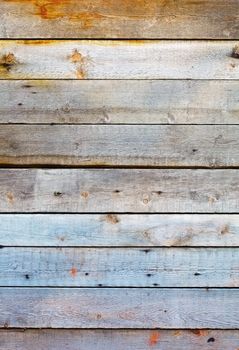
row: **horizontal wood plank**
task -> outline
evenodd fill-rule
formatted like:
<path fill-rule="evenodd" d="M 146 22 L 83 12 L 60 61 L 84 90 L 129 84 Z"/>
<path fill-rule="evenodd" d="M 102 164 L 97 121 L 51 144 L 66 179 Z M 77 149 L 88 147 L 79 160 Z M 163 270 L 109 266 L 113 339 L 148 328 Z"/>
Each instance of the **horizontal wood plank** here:
<path fill-rule="evenodd" d="M 110 212 L 167 213 L 201 213 L 239 213 L 239 171 L 235 169 L 230 170 L 184 169 L 173 170 L 159 169 L 0 169 L 0 212 L 80 212 L 101 213 Z"/>
<path fill-rule="evenodd" d="M 239 287 L 238 275 L 239 271 L 238 264 L 239 249 L 235 248 L 153 248 L 149 249 L 141 248 L 119 248 L 115 249 L 109 248 L 2 248 L 0 252 L 0 286 L 57 287 Z"/>
<path fill-rule="evenodd" d="M 158 80 L 147 81 L 121 80 L 91 81 L 39 80 L 13 81 L 3 80 L 0 85 L 1 102 L 0 107 L 0 123 L 22 123 L 33 124 L 38 123 L 47 124 L 51 123 L 62 124 L 143 124 L 239 124 L 239 103 L 238 99 L 239 81 L 216 81 Z"/>
<path fill-rule="evenodd" d="M 2 125 L 0 131 L 0 164 L 9 165 L 53 165 L 76 166 L 129 166 L 190 167 L 239 167 L 239 126 L 213 126 L 149 125 L 76 125 L 52 125 L 48 126 L 22 125 Z"/>
<path fill-rule="evenodd" d="M 0 330 L 0 345 L 5 350 L 32 350 L 34 343 L 34 348 L 39 349 L 64 350 L 79 350 L 79 346 L 85 350 L 107 350 L 111 349 L 118 350 L 130 350 L 134 349 L 141 350 L 148 350 L 152 349 L 159 350 L 192 350 L 200 350 L 208 348 L 213 349 L 237 349 L 239 341 L 239 331 L 235 330 L 166 330 L 159 330 L 21 330 Z"/>
<path fill-rule="evenodd" d="M 0 45 L 0 79 L 239 79 L 239 61 L 237 57 L 238 41 L 146 41 L 91 41 L 87 40 L 57 41 L 1 40 Z"/>
<path fill-rule="evenodd" d="M 0 214 L 0 246 L 46 246 L 76 247 L 93 246 L 97 247 L 106 246 L 122 247 L 131 246 L 151 247 L 158 246 L 192 246 L 239 247 L 239 215 L 226 215 L 222 214 L 218 215 L 176 214 L 164 214 L 154 215 L 146 214 L 124 215 L 108 214 L 104 215 L 92 214 L 63 214 L 39 214 Z"/>
<path fill-rule="evenodd" d="M 61 289 L 55 288 L 0 288 L 0 327 L 37 328 L 152 328 L 164 328 L 168 329 L 183 328 L 209 328 L 232 329 L 239 327 L 239 289 L 152 289 L 98 288 Z"/>
<path fill-rule="evenodd" d="M 238 0 L 228 0 L 192 1 L 184 0 L 179 3 L 172 1 L 155 0 L 147 1 L 139 0 L 135 1 L 123 0 L 118 1 L 90 0 L 47 1 L 25 0 L 0 0 L 0 38 L 37 38 L 41 37 L 54 38 L 87 38 L 139 38 L 143 37 L 150 38 L 238 38 L 239 34 L 238 19 Z"/>

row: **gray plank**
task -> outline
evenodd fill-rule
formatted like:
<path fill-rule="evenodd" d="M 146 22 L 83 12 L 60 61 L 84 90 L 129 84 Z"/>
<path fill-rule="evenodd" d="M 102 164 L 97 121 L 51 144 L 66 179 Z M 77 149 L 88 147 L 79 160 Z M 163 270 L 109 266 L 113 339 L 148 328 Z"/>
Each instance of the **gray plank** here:
<path fill-rule="evenodd" d="M 140 287 L 239 287 L 238 275 L 239 271 L 238 266 L 239 249 L 219 248 L 154 248 L 150 249 L 142 248 L 119 248 L 115 249 L 109 248 L 2 248 L 0 252 L 0 286 L 56 287 Z"/>
<path fill-rule="evenodd" d="M 192 126 L 172 125 L 83 125 L 48 125 L 41 126 L 37 125 L 2 125 L 0 131 L 0 164 L 17 165 L 53 165 L 76 166 L 115 166 L 186 167 L 239 167 L 239 126 L 215 126 L 196 125 Z"/>
<path fill-rule="evenodd" d="M 239 215 L 227 215 L 221 214 L 217 215 L 177 214 L 166 214 L 154 215 L 142 214 L 128 215 L 104 214 L 100 215 L 96 214 L 63 214 L 42 214 L 2 214 L 0 217 L 0 246 L 58 246 L 65 247 L 69 246 L 74 247 L 83 246 L 112 246 L 116 247 L 125 246 L 143 246 L 147 247 L 160 246 L 216 246 L 220 247 L 227 246 L 239 246 Z"/>
<path fill-rule="evenodd" d="M 90 0 L 46 1 L 12 0 L 8 1 L 0 0 L 0 37 L 5 38 L 74 38 L 142 38 L 216 38 L 237 39 L 239 35 L 238 20 L 238 0 L 233 0 L 222 1 L 224 0 L 196 1 L 181 1 L 179 5 L 173 1 L 137 1 L 121 0 L 117 2 L 101 0 Z"/>
<path fill-rule="evenodd" d="M 239 327 L 239 289 L 156 289 L 92 288 L 74 289 L 42 288 L 0 288 L 0 327 L 39 328 L 167 328 L 209 328 L 232 329 Z"/>
<path fill-rule="evenodd" d="M 39 80 L 13 81 L 3 80 L 0 85 L 0 123 L 26 123 L 30 124 L 41 123 L 45 124 L 54 123 L 62 124 L 66 123 L 81 124 L 172 124 L 239 124 L 239 103 L 238 99 L 239 81 L 221 81 L 153 80 L 149 81 L 119 80 L 99 80 L 95 81 L 85 80 L 81 81 L 49 80 Z"/>
<path fill-rule="evenodd" d="M 74 40 L 46 41 L 0 40 L 0 79 L 239 79 L 239 62 L 236 56 L 238 41 L 233 41 L 164 41 L 106 41 Z"/>
<path fill-rule="evenodd" d="M 79 350 L 79 347 L 85 350 L 107 350 L 111 349 L 118 350 L 148 350 L 152 349 L 159 350 L 184 350 L 200 350 L 208 348 L 212 349 L 223 350 L 227 349 L 232 350 L 237 349 L 239 341 L 239 331 L 235 330 L 164 330 L 159 330 L 21 330 L 0 330 L 0 346 L 5 350 L 30 350 L 35 349 L 42 350 L 46 349 L 57 350 Z"/>
<path fill-rule="evenodd" d="M 201 213 L 237 213 L 239 208 L 239 183 L 238 170 L 178 169 L 179 170 L 165 169 L 0 169 L 0 212 L 66 212 L 103 213 L 107 212 L 170 213 Z"/>

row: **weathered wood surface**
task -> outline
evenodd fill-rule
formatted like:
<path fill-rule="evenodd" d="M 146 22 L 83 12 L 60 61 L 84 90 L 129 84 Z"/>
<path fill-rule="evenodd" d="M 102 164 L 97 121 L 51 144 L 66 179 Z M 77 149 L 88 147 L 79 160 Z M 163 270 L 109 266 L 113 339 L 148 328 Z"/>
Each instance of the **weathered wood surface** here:
<path fill-rule="evenodd" d="M 239 270 L 238 263 L 239 249 L 219 248 L 153 248 L 149 249 L 141 248 L 48 248 L 4 248 L 0 250 L 0 286 L 54 287 L 173 287 L 239 287 Z"/>
<path fill-rule="evenodd" d="M 115 81 L 101 80 L 94 81 L 86 80 L 81 81 L 49 80 L 39 80 L 13 81 L 3 80 L 0 85 L 0 123 L 26 123 L 30 124 L 41 123 L 47 124 L 54 123 L 62 124 L 66 123 L 79 124 L 187 124 L 239 124 L 239 104 L 238 97 L 239 81 L 217 81 L 157 80 L 148 81 L 120 80 Z"/>
<path fill-rule="evenodd" d="M 57 350 L 79 350 L 79 347 L 85 350 L 107 350 L 111 349 L 118 350 L 130 350 L 134 349 L 141 350 L 148 350 L 152 349 L 159 350 L 193 350 L 211 349 L 224 350 L 233 350 L 238 348 L 239 340 L 239 331 L 233 330 L 161 330 L 68 330 L 45 330 L 0 330 L 0 347 L 5 350 L 30 350 L 35 349 L 42 350 L 46 349 Z"/>
<path fill-rule="evenodd" d="M 239 79 L 239 61 L 237 57 L 238 41 L 233 41 L 142 41 L 97 41 L 83 40 L 61 41 L 53 40 L 48 41 L 0 40 L 0 79 L 118 79 Z"/>
<path fill-rule="evenodd" d="M 190 1 L 184 0 L 179 2 L 159 0 L 147 1 L 139 0 L 135 1 L 123 0 L 118 1 L 90 0 L 79 1 L 75 0 L 62 1 L 10 0 L 0 0 L 0 38 L 32 38 L 36 37 L 61 38 L 130 38 L 209 38 L 238 38 L 239 34 L 238 17 L 238 0 L 230 0 Z"/>
<path fill-rule="evenodd" d="M 176 170 L 168 169 L 28 169 L 0 169 L 0 211 L 5 212 L 85 212 L 97 213 L 114 212 L 122 212 L 155 213 L 159 212 L 182 213 L 206 212 L 211 213 L 237 213 L 239 209 L 239 170 L 180 169 Z"/>
<path fill-rule="evenodd" d="M 239 289 L 162 289 L 146 288 L 140 289 L 136 288 L 62 288 L 0 288 L 0 327 L 39 328 L 154 328 L 174 329 L 179 328 L 209 328 L 232 329 L 239 327 Z"/>
<path fill-rule="evenodd" d="M 239 167 L 239 126 L 207 126 L 159 125 L 72 125 L 42 125 L 2 125 L 0 129 L 0 164 L 9 165 L 53 165 L 76 166 L 128 166 L 191 167 Z"/>
<path fill-rule="evenodd" d="M 211 215 L 183 214 L 158 214 L 153 215 L 143 214 L 127 215 L 105 214 L 101 215 L 95 214 L 63 214 L 39 214 L 0 214 L 0 246 L 38 246 L 85 247 L 89 246 L 100 247 L 104 246 L 113 247 L 141 246 L 142 247 L 165 246 L 192 246 L 239 247 L 239 215 L 232 215 L 217 214 Z"/>

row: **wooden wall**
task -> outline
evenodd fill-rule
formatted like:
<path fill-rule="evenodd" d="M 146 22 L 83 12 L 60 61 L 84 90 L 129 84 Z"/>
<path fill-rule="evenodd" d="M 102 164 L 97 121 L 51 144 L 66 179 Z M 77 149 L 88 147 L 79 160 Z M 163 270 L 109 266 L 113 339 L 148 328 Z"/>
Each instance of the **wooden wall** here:
<path fill-rule="evenodd" d="M 202 349 L 235 350 L 239 348 L 239 54 L 239 0 L 168 1 L 160 0 L 47 0 L 0 0 L 0 298 L 0 350 L 111 350 L 163 350 Z"/>

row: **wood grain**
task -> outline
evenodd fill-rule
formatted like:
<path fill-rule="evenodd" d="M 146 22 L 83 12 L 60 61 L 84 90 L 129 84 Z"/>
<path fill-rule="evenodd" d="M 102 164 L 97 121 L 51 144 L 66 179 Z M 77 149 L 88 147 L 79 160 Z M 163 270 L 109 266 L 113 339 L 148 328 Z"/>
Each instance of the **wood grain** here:
<path fill-rule="evenodd" d="M 63 214 L 39 214 L 0 214 L 0 246 L 46 246 L 76 247 L 93 246 L 97 247 L 108 246 L 118 247 L 137 246 L 151 247 L 158 246 L 192 246 L 239 247 L 239 215 L 226 215 L 222 214 L 218 215 L 176 214 L 162 214 L 158 215 L 142 214 L 129 215 L 125 214 L 121 215 L 111 214 L 102 215 L 92 214 Z"/>
<path fill-rule="evenodd" d="M 199 169 L 195 170 L 187 169 L 169 170 L 163 169 L 0 169 L 0 211 L 5 212 L 80 212 L 103 213 L 108 212 L 169 213 L 238 213 L 239 207 L 239 185 L 238 170 L 215 170 Z"/>
<path fill-rule="evenodd" d="M 233 38 L 237 39 L 239 35 L 238 18 L 238 0 L 228 0 L 192 1 L 184 0 L 179 3 L 172 1 L 155 0 L 147 1 L 139 0 L 135 1 L 121 0 L 116 2 L 107 0 L 87 0 L 49 1 L 43 0 L 39 1 L 33 0 L 0 0 L 0 37 L 5 38 L 45 38 L 81 38 L 139 38 L 143 37 L 148 38 Z"/>
<path fill-rule="evenodd" d="M 147 125 L 83 125 L 79 126 L 67 125 L 36 126 L 32 125 L 2 125 L 0 131 L 0 164 L 9 165 L 45 165 L 84 166 L 101 166 L 174 167 L 239 167 L 239 126 L 215 126 Z"/>
<path fill-rule="evenodd" d="M 0 250 L 0 286 L 57 287 L 239 287 L 238 272 L 238 249 L 220 248 L 154 248 L 150 249 L 140 248 L 119 248 L 115 249 L 109 248 L 48 248 L 4 248 Z"/>
<path fill-rule="evenodd" d="M 164 289 L 104 288 L 66 288 L 62 289 L 56 288 L 0 288 L 0 327 L 39 328 L 144 328 L 164 328 L 169 329 L 182 328 L 211 328 L 230 329 L 238 328 L 239 324 L 238 312 L 239 308 L 239 289 Z"/>
<path fill-rule="evenodd" d="M 79 350 L 79 345 L 85 350 L 107 350 L 111 349 L 120 350 L 130 350 L 134 349 L 141 350 L 148 350 L 152 349 L 159 350 L 184 350 L 200 350 L 208 348 L 213 349 L 236 349 L 239 342 L 239 331 L 233 330 L 160 330 L 21 330 L 0 330 L 0 345 L 5 350 L 32 350 L 34 343 L 34 348 L 41 350 L 45 349 L 58 350 Z"/>
<path fill-rule="evenodd" d="M 120 41 L 60 40 L 40 40 L 36 41 L 30 40 L 0 40 L 0 79 L 235 79 L 239 79 L 239 61 L 235 52 L 238 42 L 234 41 L 156 41 L 129 41 Z"/>
<path fill-rule="evenodd" d="M 38 123 L 47 124 L 51 123 L 62 124 L 153 124 L 239 124 L 239 104 L 238 99 L 239 81 L 217 81 L 158 80 L 144 81 L 124 80 L 99 80 L 95 81 L 85 80 L 81 81 L 49 80 L 39 80 L 13 81 L 3 80 L 0 85 L 1 102 L 0 107 L 0 123 L 22 123 L 33 124 Z"/>

